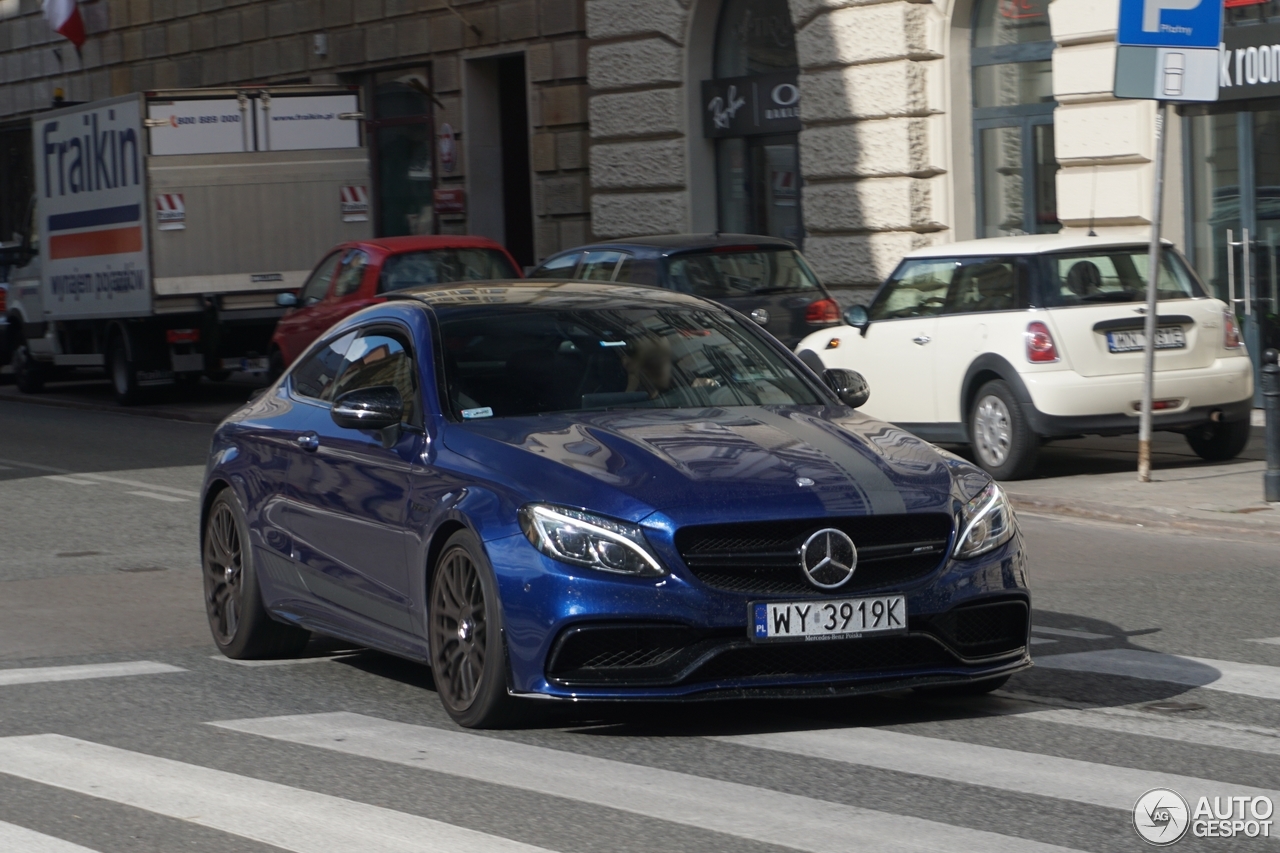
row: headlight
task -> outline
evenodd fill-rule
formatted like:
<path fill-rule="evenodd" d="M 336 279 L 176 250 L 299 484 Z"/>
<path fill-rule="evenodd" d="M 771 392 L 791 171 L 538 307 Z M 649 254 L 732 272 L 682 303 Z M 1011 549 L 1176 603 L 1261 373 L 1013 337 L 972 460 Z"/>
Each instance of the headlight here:
<path fill-rule="evenodd" d="M 650 550 L 639 527 L 577 510 L 540 504 L 529 504 L 519 510 L 520 525 L 528 540 L 544 554 L 557 560 L 602 571 L 644 577 L 662 576 L 666 573 L 658 559 Z"/>
<path fill-rule="evenodd" d="M 960 533 L 954 552 L 956 559 L 969 559 L 993 550 L 1011 539 L 1016 531 L 1016 523 L 1011 505 L 1003 491 L 996 483 L 991 482 L 979 493 L 965 504 L 960 511 L 958 520 Z"/>

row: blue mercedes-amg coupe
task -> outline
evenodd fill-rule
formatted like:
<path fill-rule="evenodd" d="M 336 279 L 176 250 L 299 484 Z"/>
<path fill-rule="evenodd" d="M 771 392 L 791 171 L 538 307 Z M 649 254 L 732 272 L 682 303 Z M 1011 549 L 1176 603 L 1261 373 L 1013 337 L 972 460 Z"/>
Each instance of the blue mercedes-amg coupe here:
<path fill-rule="evenodd" d="M 961 459 L 856 411 L 870 391 L 854 371 L 813 372 L 753 322 L 713 302 L 658 289 L 614 284 L 539 280 L 421 288 L 352 315 L 325 333 L 276 383 L 221 424 L 212 443 L 202 503 L 202 560 L 207 613 L 219 649 L 234 659 L 295 655 L 314 631 L 429 664 L 444 708 L 462 726 L 495 726 L 516 720 L 524 697 L 603 700 L 838 695 L 914 687 L 973 693 L 991 690 L 1028 665 L 1030 602 L 1021 536 L 1006 496 L 987 474 Z"/>

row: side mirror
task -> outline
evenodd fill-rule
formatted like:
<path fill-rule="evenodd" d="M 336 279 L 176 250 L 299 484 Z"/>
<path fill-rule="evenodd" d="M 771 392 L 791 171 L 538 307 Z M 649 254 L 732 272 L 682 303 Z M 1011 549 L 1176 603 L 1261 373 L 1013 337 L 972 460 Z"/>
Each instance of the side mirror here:
<path fill-rule="evenodd" d="M 858 408 L 866 403 L 870 395 L 869 385 L 861 374 L 855 371 L 844 369 L 826 369 L 822 375 L 825 382 L 844 404 L 852 408 Z"/>
<path fill-rule="evenodd" d="M 338 426 L 346 429 L 367 430 L 380 430 L 399 425 L 403 418 L 404 402 L 398 389 L 393 386 L 375 386 L 353 390 L 341 395 L 334 401 L 331 411 L 331 417 Z"/>
<path fill-rule="evenodd" d="M 298 306 L 298 298 L 296 294 L 288 292 L 278 293 L 275 301 L 277 306 L 287 308 Z"/>
<path fill-rule="evenodd" d="M 865 306 L 859 305 L 853 305 L 844 310 L 842 317 L 844 322 L 848 325 L 864 332 L 870 322 L 869 314 Z"/>

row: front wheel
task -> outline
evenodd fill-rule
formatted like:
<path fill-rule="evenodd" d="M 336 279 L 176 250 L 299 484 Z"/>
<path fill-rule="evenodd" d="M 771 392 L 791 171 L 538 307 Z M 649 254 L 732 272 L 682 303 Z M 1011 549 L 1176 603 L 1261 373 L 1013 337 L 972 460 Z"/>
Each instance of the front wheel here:
<path fill-rule="evenodd" d="M 1195 453 L 1207 461 L 1227 461 L 1233 459 L 1242 453 L 1250 440 L 1251 432 L 1251 423 L 1248 419 L 1242 421 L 1209 423 L 1194 429 L 1186 433 L 1186 440 Z"/>
<path fill-rule="evenodd" d="M 246 519 L 232 492 L 227 488 L 216 497 L 210 509 L 205 526 L 203 554 L 203 576 L 206 611 L 214 641 L 222 653 L 231 659 L 255 659 L 293 656 L 302 651 L 309 639 L 309 631 L 274 621 L 264 608 L 248 537 Z"/>
<path fill-rule="evenodd" d="M 470 728 L 502 727 L 513 719 L 514 701 L 507 692 L 507 661 L 501 630 L 501 615 L 493 575 L 478 539 L 468 531 L 459 531 L 448 540 L 433 570 L 429 603 L 429 637 L 432 671 L 437 691 L 447 713 L 459 725 Z"/>
<path fill-rule="evenodd" d="M 1026 478 L 1034 471 L 1040 443 L 1009 385 L 1003 379 L 986 382 L 979 390 L 969 413 L 969 431 L 972 448 L 979 464 L 997 480 L 1014 480 Z"/>
<path fill-rule="evenodd" d="M 31 354 L 29 347 L 25 342 L 21 342 L 14 350 L 12 360 L 12 366 L 17 387 L 23 394 L 38 394 L 44 389 L 46 370 Z"/>

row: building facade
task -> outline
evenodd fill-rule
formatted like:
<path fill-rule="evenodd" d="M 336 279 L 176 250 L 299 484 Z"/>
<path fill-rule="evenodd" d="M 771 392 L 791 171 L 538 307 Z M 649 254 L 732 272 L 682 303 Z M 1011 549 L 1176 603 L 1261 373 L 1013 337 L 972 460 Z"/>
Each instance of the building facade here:
<path fill-rule="evenodd" d="M 526 264 L 589 239 L 667 232 L 723 230 L 773 234 L 797 240 L 828 285 L 869 289 L 884 278 L 904 252 L 923 245 L 979 237 L 1076 229 L 1145 235 L 1151 216 L 1154 104 L 1112 97 L 1118 0 L 441 0 L 93 0 L 81 4 L 91 35 L 80 56 L 40 19 L 38 0 L 0 0 L 0 227 L 7 236 L 21 217 L 25 120 L 62 89 L 68 101 L 179 87 L 304 83 L 355 84 L 363 93 L 377 230 L 384 234 L 464 231 L 498 237 Z M 1276 253 L 1260 248 L 1280 240 L 1280 177 L 1272 149 L 1280 142 L 1280 0 L 1237 3 L 1229 11 L 1226 51 L 1240 60 L 1219 105 L 1182 109 L 1169 126 L 1165 234 L 1185 248 L 1205 279 L 1225 293 L 1228 246 L 1248 228 L 1254 270 L 1271 275 Z"/>

